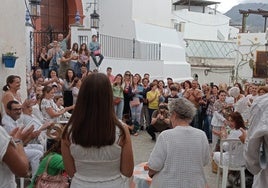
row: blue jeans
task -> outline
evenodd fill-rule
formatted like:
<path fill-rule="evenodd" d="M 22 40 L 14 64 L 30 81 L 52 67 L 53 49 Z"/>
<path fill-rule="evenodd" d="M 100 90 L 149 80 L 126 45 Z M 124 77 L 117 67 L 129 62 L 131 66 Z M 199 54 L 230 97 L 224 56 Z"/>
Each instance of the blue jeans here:
<path fill-rule="evenodd" d="M 212 139 L 212 128 L 211 123 L 213 115 L 206 115 L 206 116 L 204 120 L 204 132 L 205 132 L 208 139 L 210 142 Z"/>
<path fill-rule="evenodd" d="M 45 78 L 48 78 L 49 71 L 48 67 L 47 69 L 42 69 L 42 73 Z"/>
<path fill-rule="evenodd" d="M 124 99 L 121 98 L 121 100 L 119 104 L 118 105 L 114 105 L 114 109 L 117 117 L 118 119 L 122 120 L 123 115 L 124 103 Z"/>
<path fill-rule="evenodd" d="M 140 126 L 141 109 L 142 110 L 143 103 L 141 103 L 137 106 L 130 107 L 131 111 L 131 116 L 133 121 L 137 121 Z"/>

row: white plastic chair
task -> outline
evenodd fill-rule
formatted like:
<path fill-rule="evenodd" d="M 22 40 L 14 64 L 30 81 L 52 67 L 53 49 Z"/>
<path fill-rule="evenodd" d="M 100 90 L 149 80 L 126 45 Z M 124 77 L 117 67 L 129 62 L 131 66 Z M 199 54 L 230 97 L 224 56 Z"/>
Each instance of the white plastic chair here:
<path fill-rule="evenodd" d="M 24 181 L 25 179 L 21 177 L 20 180 L 20 188 L 24 188 Z"/>
<path fill-rule="evenodd" d="M 222 139 L 220 143 L 220 161 L 218 165 L 217 180 L 217 187 L 219 188 L 220 170 L 223 169 L 222 178 L 222 188 L 226 188 L 227 185 L 228 173 L 229 170 L 234 171 L 240 171 L 240 181 L 241 179 L 240 187 L 245 188 L 245 161 L 243 155 L 243 143 L 238 139 Z"/>

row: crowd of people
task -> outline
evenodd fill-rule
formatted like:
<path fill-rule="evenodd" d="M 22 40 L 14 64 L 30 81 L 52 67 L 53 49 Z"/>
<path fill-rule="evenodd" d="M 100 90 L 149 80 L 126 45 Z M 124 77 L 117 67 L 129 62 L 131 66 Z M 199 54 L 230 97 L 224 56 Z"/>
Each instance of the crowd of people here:
<path fill-rule="evenodd" d="M 55 175 L 65 170 L 72 180 L 71 187 L 128 187 L 126 177 L 132 177 L 134 162 L 130 134 L 138 136 L 140 131 L 146 130 L 156 144 L 149 159 L 149 174 L 153 179 L 152 187 L 208 187 L 203 168 L 210 160 L 209 143 L 212 143 L 214 153 L 213 159 L 219 162 L 218 143 L 221 138 L 237 138 L 246 143 L 245 162 L 255 174 L 261 174 L 256 179 L 255 185 L 267 185 L 267 170 L 252 166 L 253 161 L 258 159 L 250 151 L 257 153 L 261 145 L 267 152 L 267 135 L 263 134 L 264 139 L 258 135 L 253 127 L 260 127 L 267 132 L 267 119 L 261 110 L 267 109 L 259 100 L 267 105 L 268 87 L 246 83 L 243 88 L 239 82 L 230 87 L 223 83 L 218 85 L 205 83 L 199 85 L 198 80 L 186 81 L 179 83 L 170 78 L 163 80 L 151 79 L 149 72 L 142 75 L 127 71 L 113 75 L 111 66 L 107 68 L 106 74 L 98 73 L 98 69 L 90 71 L 89 63 L 90 57 L 98 68 L 104 58 L 100 52 L 100 47 L 97 41 L 97 36 L 92 35 L 92 42 L 88 45 L 83 43 L 78 50 L 78 44 L 73 44 L 71 51 L 67 50 L 67 42 L 70 37 L 70 33 L 65 39 L 61 33 L 57 41 L 53 41 L 51 49 L 47 53 L 45 46 L 41 52 L 38 64 L 27 77 L 27 99 L 23 100 L 20 94 L 21 77 L 17 75 L 11 75 L 7 77 L 2 100 L 2 119 L 0 129 L 1 148 L 0 153 L 0 158 L 3 163 L 0 169 L 0 187 L 16 187 L 14 175 L 25 177 L 31 175 L 31 186 L 33 187 L 39 175 L 43 173 L 45 164 L 49 161 L 48 173 Z M 60 127 L 58 132 L 55 126 L 60 122 L 65 122 L 64 128 Z M 156 140 L 156 131 L 161 133 Z M 99 62 L 95 57 L 99 55 Z"/>

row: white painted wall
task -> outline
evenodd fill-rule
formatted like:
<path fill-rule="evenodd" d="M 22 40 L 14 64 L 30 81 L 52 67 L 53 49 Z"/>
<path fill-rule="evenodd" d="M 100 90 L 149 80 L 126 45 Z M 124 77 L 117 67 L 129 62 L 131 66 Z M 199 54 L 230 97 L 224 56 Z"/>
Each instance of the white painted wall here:
<path fill-rule="evenodd" d="M 196 73 L 197 75 L 198 73 L 198 82 L 201 84 L 206 84 L 204 83 L 210 84 L 212 82 L 217 85 L 220 83 L 225 83 L 230 86 L 232 86 L 231 75 L 231 73 L 229 69 L 221 69 L 209 71 L 207 75 L 205 75 L 205 72 L 206 68 L 192 68 L 192 74 Z"/>
<path fill-rule="evenodd" d="M 26 33 L 25 24 L 25 13 L 26 9 L 23 1 L 11 0 L 2 0 L 0 8 L 0 23 L 1 27 L 0 32 L 0 50 L 1 54 L 11 51 L 13 52 L 15 51 L 18 57 L 19 57 L 16 62 L 15 68 L 5 68 L 2 62 L 2 55 L 1 55 L 0 66 L 0 73 L 1 77 L 0 82 L 0 86 L 1 90 L 6 83 L 6 79 L 8 75 L 13 74 L 21 76 L 22 81 L 21 90 L 23 100 L 26 98 L 26 62 L 26 53 L 28 53 L 26 46 L 26 38 L 25 31 Z M 0 98 L 2 98 L 2 92 L 0 92 Z"/>
<path fill-rule="evenodd" d="M 132 18 L 141 22 L 148 23 L 155 25 L 166 27 L 171 27 L 171 22 L 172 14 L 171 16 L 172 4 L 172 0 L 132 0 L 132 9 L 133 15 L 132 13 Z"/>
<path fill-rule="evenodd" d="M 174 11 L 174 14 L 173 21 L 178 23 L 183 22 L 187 23 L 185 25 L 184 38 L 190 39 L 211 40 L 218 40 L 217 37 L 217 30 L 219 30 L 227 41 L 230 30 L 229 23 L 230 18 L 224 15 L 220 14 L 205 14 L 197 12 L 190 12 L 186 9 L 181 9 L 183 10 Z"/>
<path fill-rule="evenodd" d="M 192 79 L 190 76 L 190 66 L 189 64 L 185 62 L 180 62 L 160 61 L 153 61 L 134 59 L 118 59 L 106 57 L 105 58 L 102 64 L 101 63 L 101 68 L 100 72 L 106 73 L 106 68 L 108 67 L 112 67 L 112 71 L 113 75 L 115 75 L 119 73 L 123 75 L 126 70 L 128 70 L 133 74 L 138 73 L 143 76 L 145 72 L 150 74 L 150 80 L 157 79 L 161 79 L 165 80 L 167 77 L 171 77 L 176 81 L 182 81 L 190 79 Z M 94 66 L 92 62 L 90 66 L 91 70 L 95 68 L 95 64 Z"/>
<path fill-rule="evenodd" d="M 241 54 L 243 54 L 245 60 L 249 60 L 250 56 L 247 56 L 247 53 L 248 54 L 252 51 L 254 55 L 253 57 L 256 62 L 256 51 L 265 51 L 265 45 L 264 45 L 266 42 L 265 37 L 265 33 L 239 33 L 239 36 L 238 34 L 237 39 L 238 49 L 240 53 L 237 53 L 237 58 L 236 65 L 238 65 L 241 60 L 242 59 Z M 253 76 L 253 70 L 249 67 L 248 63 L 238 67 L 238 74 L 241 79 L 246 79 L 250 82 L 255 82 L 255 80 L 258 84 L 260 81 L 264 81 L 266 79 L 258 79 L 252 78 Z"/>
<path fill-rule="evenodd" d="M 135 37 L 135 33 L 134 24 L 132 17 L 132 0 L 100 0 L 99 3 L 100 25 L 100 33 L 103 34 L 119 37 L 123 38 L 132 39 Z"/>

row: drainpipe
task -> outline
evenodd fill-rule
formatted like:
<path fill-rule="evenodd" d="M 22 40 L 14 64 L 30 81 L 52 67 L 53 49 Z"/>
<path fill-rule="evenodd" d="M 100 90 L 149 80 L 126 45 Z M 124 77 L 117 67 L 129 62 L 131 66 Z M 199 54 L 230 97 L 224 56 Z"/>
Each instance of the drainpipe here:
<path fill-rule="evenodd" d="M 266 31 L 267 27 L 266 29 L 267 25 L 266 27 L 267 23 L 267 16 L 263 17 L 265 18 L 264 27 L 264 32 L 266 32 Z"/>

